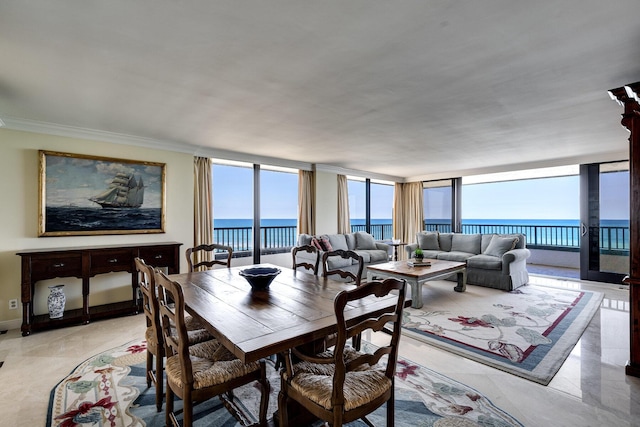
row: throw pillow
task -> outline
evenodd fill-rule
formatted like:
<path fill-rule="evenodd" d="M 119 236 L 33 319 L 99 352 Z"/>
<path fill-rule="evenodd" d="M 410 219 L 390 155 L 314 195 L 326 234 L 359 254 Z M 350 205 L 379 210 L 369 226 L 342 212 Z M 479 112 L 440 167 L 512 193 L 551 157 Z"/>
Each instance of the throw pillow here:
<path fill-rule="evenodd" d="M 438 237 L 439 233 L 436 231 L 434 232 L 419 232 L 417 235 L 417 239 L 418 247 L 424 250 L 440 250 L 440 246 L 439 244 Z"/>
<path fill-rule="evenodd" d="M 333 251 L 333 248 L 328 237 L 326 236 L 321 236 L 319 240 L 320 244 L 323 248 L 324 251 Z"/>
<path fill-rule="evenodd" d="M 347 243 L 346 236 L 343 234 L 331 234 L 327 235 L 330 244 L 332 248 L 332 250 L 348 250 L 349 248 Z M 353 247 L 355 248 L 355 242 Z"/>
<path fill-rule="evenodd" d="M 368 233 L 360 231 L 356 233 L 356 249 L 363 250 L 373 250 L 377 249 L 374 237 Z"/>
<path fill-rule="evenodd" d="M 455 233 L 452 238 L 452 243 L 451 252 L 460 252 L 476 254 L 480 254 L 481 250 L 481 234 L 459 234 Z"/>
<path fill-rule="evenodd" d="M 497 235 L 493 235 L 490 242 L 485 251 L 484 254 L 498 257 L 502 257 L 506 252 L 513 249 L 517 243 L 519 239 L 516 237 L 501 237 Z"/>
<path fill-rule="evenodd" d="M 311 241 L 311 245 L 315 246 L 318 250 L 323 250 L 322 246 L 319 241 L 316 237 L 312 237 Z"/>

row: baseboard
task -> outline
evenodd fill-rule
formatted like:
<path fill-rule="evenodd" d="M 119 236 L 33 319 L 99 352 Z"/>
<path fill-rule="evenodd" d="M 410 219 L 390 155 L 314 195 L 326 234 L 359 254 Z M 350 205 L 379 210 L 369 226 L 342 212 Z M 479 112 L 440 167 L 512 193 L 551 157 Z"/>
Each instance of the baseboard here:
<path fill-rule="evenodd" d="M 18 319 L 16 319 L 5 321 L 0 322 L 0 331 L 4 331 L 21 328 L 21 321 L 18 317 Z"/>

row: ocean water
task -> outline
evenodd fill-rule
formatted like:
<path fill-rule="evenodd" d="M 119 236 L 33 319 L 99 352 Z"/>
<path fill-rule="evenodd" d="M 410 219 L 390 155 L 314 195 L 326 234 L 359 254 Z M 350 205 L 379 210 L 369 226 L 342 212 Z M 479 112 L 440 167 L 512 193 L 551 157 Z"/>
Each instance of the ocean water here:
<path fill-rule="evenodd" d="M 121 209 L 73 207 L 48 207 L 45 212 L 46 222 L 46 232 L 83 232 L 117 230 L 156 230 L 161 229 L 161 210 L 157 208 L 143 208 Z"/>

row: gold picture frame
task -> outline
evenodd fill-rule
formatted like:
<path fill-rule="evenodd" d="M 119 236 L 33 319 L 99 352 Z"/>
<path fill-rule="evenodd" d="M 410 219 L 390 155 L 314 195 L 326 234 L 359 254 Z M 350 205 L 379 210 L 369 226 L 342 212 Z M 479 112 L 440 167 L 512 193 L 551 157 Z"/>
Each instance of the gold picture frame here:
<path fill-rule="evenodd" d="M 165 216 L 166 164 L 162 163 L 103 157 L 39 150 L 39 222 L 38 237 L 60 236 L 165 233 Z"/>

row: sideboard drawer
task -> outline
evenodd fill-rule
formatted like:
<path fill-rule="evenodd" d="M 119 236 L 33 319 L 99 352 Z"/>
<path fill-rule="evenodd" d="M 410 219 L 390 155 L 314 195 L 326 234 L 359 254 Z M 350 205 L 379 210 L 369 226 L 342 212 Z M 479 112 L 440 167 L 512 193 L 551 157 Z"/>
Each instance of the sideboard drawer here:
<path fill-rule="evenodd" d="M 175 248 L 167 246 L 163 247 L 162 246 L 158 247 L 144 247 L 140 248 L 139 253 L 139 257 L 145 261 L 149 265 L 155 267 L 164 267 L 174 265 L 175 261 Z"/>
<path fill-rule="evenodd" d="M 91 261 L 90 274 L 93 275 L 103 273 L 125 271 L 131 271 L 133 264 L 133 252 L 130 250 L 115 249 L 113 250 L 108 250 L 98 251 L 91 253 Z"/>
<path fill-rule="evenodd" d="M 82 257 L 80 253 L 77 254 L 53 256 L 49 257 L 40 257 L 31 259 L 31 264 L 30 268 L 31 272 L 31 281 L 33 282 L 41 280 L 50 279 L 61 277 L 82 277 Z"/>

